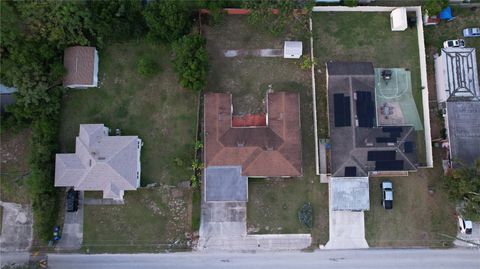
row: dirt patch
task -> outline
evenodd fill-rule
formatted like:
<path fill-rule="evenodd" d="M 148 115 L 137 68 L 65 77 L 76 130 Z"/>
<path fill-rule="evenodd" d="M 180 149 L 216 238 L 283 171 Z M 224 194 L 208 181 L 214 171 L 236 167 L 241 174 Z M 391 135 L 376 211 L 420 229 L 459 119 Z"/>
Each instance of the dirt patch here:
<path fill-rule="evenodd" d="M 0 158 L 1 162 L 0 169 L 0 194 L 3 201 L 25 204 L 29 203 L 26 187 L 26 181 L 29 171 L 27 159 L 28 159 L 29 143 L 31 134 L 30 129 L 24 129 L 16 133 L 9 131 L 3 131 L 1 135 L 0 152 Z"/>

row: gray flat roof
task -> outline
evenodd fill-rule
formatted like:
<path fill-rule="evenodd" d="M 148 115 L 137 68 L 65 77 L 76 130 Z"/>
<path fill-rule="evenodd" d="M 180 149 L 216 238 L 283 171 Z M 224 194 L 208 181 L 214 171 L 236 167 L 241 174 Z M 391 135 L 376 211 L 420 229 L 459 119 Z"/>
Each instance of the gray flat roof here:
<path fill-rule="evenodd" d="M 369 200 L 369 186 L 368 177 L 344 177 L 340 178 L 332 177 L 330 180 L 330 189 L 332 202 L 332 206 L 333 210 L 338 211 L 360 211 L 369 210 L 370 201 Z"/>
<path fill-rule="evenodd" d="M 447 102 L 447 113 L 448 133 L 451 157 L 453 160 L 453 167 L 456 168 L 462 164 L 471 165 L 474 163 L 475 159 L 480 158 L 480 101 L 467 101 L 463 102 Z"/>
<path fill-rule="evenodd" d="M 211 166 L 205 169 L 205 200 L 208 202 L 213 202 L 217 201 L 228 202 L 248 201 L 248 178 L 241 175 L 241 166 Z"/>

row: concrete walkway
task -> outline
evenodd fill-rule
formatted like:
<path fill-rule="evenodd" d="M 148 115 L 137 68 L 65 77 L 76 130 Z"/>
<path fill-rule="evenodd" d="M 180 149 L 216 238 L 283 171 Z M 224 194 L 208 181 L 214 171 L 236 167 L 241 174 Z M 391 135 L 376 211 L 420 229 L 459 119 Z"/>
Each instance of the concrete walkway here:
<path fill-rule="evenodd" d="M 2 229 L 0 237 L 0 251 L 5 252 L 11 252 L 26 251 L 30 249 L 32 243 L 33 233 L 32 225 L 33 221 L 32 210 L 30 206 L 13 203 L 0 202 L 0 206 L 3 207 Z"/>
<path fill-rule="evenodd" d="M 55 247 L 56 250 L 76 250 L 81 248 L 83 240 L 83 227 L 84 207 L 83 203 L 84 199 L 84 192 L 80 192 L 79 197 L 79 201 L 78 210 L 75 212 L 67 212 L 65 207 L 65 212 L 64 223 L 62 231 L 62 237 L 57 243 Z"/>
<path fill-rule="evenodd" d="M 284 55 L 284 50 L 282 49 L 265 49 L 247 50 L 241 49 L 243 50 L 225 50 L 223 51 L 223 55 L 228 58 L 241 57 L 251 56 L 258 57 L 283 57 Z"/>

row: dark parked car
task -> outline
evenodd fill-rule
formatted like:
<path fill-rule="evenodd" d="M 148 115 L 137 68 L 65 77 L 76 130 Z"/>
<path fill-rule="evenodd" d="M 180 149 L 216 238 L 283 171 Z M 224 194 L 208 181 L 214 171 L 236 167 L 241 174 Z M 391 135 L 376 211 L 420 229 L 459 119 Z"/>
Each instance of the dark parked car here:
<path fill-rule="evenodd" d="M 67 203 L 67 212 L 75 212 L 78 210 L 79 192 L 74 190 L 73 188 L 68 190 L 67 195 L 66 201 Z"/>
<path fill-rule="evenodd" d="M 393 207 L 393 183 L 390 181 L 386 180 L 381 183 L 382 197 L 382 206 L 386 209 L 392 209 Z"/>

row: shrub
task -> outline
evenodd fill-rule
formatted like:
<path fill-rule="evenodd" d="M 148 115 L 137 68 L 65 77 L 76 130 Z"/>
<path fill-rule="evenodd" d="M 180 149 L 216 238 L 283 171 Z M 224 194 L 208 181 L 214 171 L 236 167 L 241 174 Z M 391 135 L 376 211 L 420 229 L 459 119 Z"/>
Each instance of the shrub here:
<path fill-rule="evenodd" d="M 356 7 L 358 4 L 358 0 L 343 0 L 343 5 L 351 7 Z"/>
<path fill-rule="evenodd" d="M 302 70 L 307 70 L 311 69 L 312 66 L 317 63 L 316 62 L 314 58 L 313 61 L 311 58 L 307 56 L 308 57 L 303 56 L 301 61 L 299 65 Z"/>
<path fill-rule="evenodd" d="M 173 59 L 174 71 L 179 75 L 179 81 L 182 87 L 197 91 L 203 90 L 206 86 L 206 80 L 208 64 L 208 56 L 205 47 L 206 42 L 204 38 L 197 34 L 184 36 L 173 44 L 173 49 L 175 56 L 174 61 Z"/>
<path fill-rule="evenodd" d="M 298 217 L 300 222 L 308 228 L 312 228 L 313 226 L 313 209 L 310 203 L 304 203 L 302 207 L 300 209 L 298 213 Z"/>
<path fill-rule="evenodd" d="M 159 69 L 159 67 L 157 63 L 153 60 L 149 58 L 142 57 L 138 60 L 137 67 L 137 72 L 141 75 L 145 77 L 148 77 L 158 73 Z"/>

